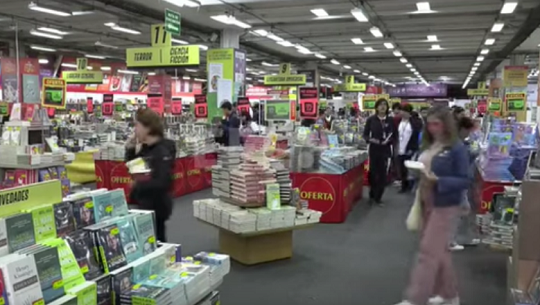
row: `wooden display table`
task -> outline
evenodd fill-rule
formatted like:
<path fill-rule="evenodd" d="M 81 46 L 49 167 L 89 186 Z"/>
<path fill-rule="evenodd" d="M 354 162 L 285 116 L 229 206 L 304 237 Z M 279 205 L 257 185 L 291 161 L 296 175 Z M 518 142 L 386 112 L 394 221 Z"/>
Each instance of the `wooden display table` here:
<path fill-rule="evenodd" d="M 284 259 L 292 258 L 293 234 L 294 230 L 307 228 L 313 226 L 315 223 L 275 229 L 245 233 L 236 233 L 203 221 L 205 223 L 213 226 L 219 229 L 219 252 L 229 255 L 234 260 L 246 265 L 252 265 Z"/>

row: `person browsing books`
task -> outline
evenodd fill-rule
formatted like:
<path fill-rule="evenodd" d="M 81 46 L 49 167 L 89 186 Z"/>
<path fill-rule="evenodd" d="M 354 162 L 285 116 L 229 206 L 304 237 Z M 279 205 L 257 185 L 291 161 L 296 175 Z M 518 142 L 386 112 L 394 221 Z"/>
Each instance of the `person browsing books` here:
<path fill-rule="evenodd" d="M 155 212 L 156 229 L 156 234 L 159 241 L 166 242 L 166 228 L 165 224 L 172 212 L 172 200 L 171 196 L 172 176 L 176 154 L 176 150 L 174 145 L 170 140 L 164 139 L 164 128 L 160 116 L 155 112 L 149 109 L 141 109 L 137 111 L 135 118 L 135 133 L 126 144 L 126 161 L 130 161 L 136 158 L 140 158 L 144 159 L 147 166 L 150 170 L 149 174 L 140 179 L 135 179 L 130 195 L 131 199 L 138 204 L 141 209 L 151 210 Z"/>

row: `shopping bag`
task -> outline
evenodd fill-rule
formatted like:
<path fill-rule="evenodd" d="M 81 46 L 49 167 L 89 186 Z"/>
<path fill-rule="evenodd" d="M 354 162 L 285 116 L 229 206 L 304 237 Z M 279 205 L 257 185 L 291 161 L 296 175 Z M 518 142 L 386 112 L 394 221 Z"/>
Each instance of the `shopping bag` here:
<path fill-rule="evenodd" d="M 415 194 L 415 198 L 408 215 L 406 221 L 406 226 L 409 231 L 419 231 L 422 225 L 422 211 L 420 195 L 420 191 L 417 189 Z"/>

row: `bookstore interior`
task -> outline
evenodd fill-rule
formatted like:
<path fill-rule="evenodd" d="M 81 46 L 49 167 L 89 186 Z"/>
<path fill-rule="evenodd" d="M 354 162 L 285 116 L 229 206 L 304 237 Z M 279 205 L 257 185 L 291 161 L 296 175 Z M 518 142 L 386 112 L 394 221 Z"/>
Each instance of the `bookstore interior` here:
<path fill-rule="evenodd" d="M 345 246 L 362 239 L 363 247 L 377 249 L 368 243 L 391 221 L 401 223 L 388 243 L 407 241 L 416 248 L 415 236 L 407 232 L 406 219 L 415 197 L 397 193 L 392 185 L 398 179 L 393 162 L 388 162 L 387 201 L 382 209 L 367 207 L 371 157 L 364 134 L 367 119 L 377 111 L 377 101 L 386 100 L 393 118 L 400 118 L 400 106 L 409 105 L 420 121 L 432 106 L 452 107 L 475 121 L 475 129 L 467 139 L 474 154 L 474 181 L 469 193 L 479 245 L 455 254 L 458 272 L 475 264 L 485 270 L 504 269 L 506 278 L 466 279 L 462 301 L 468 305 L 494 299 L 490 304 L 540 305 L 540 209 L 539 100 L 538 93 L 540 18 L 526 18 L 540 12 L 538 0 L 421 2 L 407 0 L 363 1 L 176 0 L 77 1 L 65 0 L 0 0 L 0 62 L 0 305 L 167 305 L 253 304 L 268 296 L 268 302 L 293 305 L 309 304 L 352 303 L 300 289 L 293 302 L 287 298 L 303 281 L 306 285 L 327 278 L 312 273 L 334 274 L 335 265 L 350 262 L 352 267 L 386 257 L 367 257 Z M 157 175 L 144 157 L 126 160 L 126 145 L 135 131 L 137 112 L 148 108 L 159 115 L 165 136 L 175 146 L 171 172 L 173 208 L 189 214 L 167 221 L 169 241 L 159 240 L 156 212 L 143 209 L 131 195 L 134 188 Z M 374 273 L 342 275 L 368 282 L 382 279 L 380 273 L 397 273 L 380 270 Z M 294 269 L 294 282 L 282 280 L 286 273 L 273 274 L 296 264 L 314 264 Z M 383 295 L 379 301 L 358 296 L 354 304 L 382 303 L 390 300 Z M 334 251 L 320 248 L 334 238 L 345 244 Z M 355 295 L 359 290 L 334 287 L 334 294 Z M 399 298 L 402 287 L 391 287 L 388 297 Z M 374 231 L 364 225 L 366 221 L 380 225 Z M 251 296 L 246 292 L 252 289 L 265 290 Z M 190 241 L 207 248 L 192 249 Z M 189 230 L 196 238 L 183 240 Z M 468 271 L 472 277 L 483 271 Z M 407 274 L 409 265 L 398 271 Z"/>

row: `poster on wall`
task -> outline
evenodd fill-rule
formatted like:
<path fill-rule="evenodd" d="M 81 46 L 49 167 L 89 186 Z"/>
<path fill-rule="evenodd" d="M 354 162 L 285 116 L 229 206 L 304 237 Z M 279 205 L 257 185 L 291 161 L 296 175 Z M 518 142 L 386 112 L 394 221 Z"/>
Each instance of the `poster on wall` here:
<path fill-rule="evenodd" d="M 233 87 L 232 89 L 233 84 L 232 80 L 224 79 L 220 79 L 218 80 L 217 89 L 217 104 L 219 108 L 222 105 L 224 101 L 228 101 L 231 102 L 233 97 Z"/>
<path fill-rule="evenodd" d="M 247 113 L 249 114 L 251 109 L 251 105 L 248 97 L 239 97 L 237 103 L 237 109 L 239 114 Z"/>
<path fill-rule="evenodd" d="M 208 70 L 209 80 L 208 92 L 217 92 L 218 90 L 218 84 L 219 80 L 223 79 L 223 64 L 219 63 L 211 63 Z"/>

